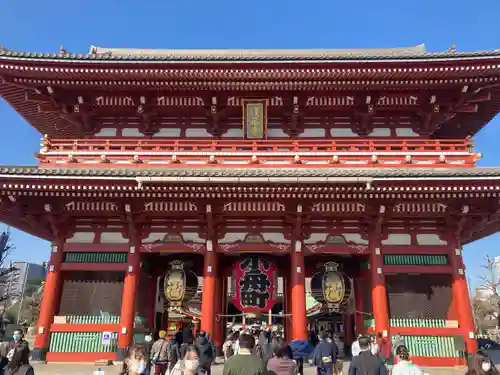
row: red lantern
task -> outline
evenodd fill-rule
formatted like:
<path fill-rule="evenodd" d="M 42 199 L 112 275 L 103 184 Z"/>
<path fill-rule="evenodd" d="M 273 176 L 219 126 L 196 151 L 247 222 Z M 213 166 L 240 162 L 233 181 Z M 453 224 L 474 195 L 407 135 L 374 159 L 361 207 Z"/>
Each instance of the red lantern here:
<path fill-rule="evenodd" d="M 233 281 L 233 302 L 237 309 L 243 312 L 268 312 L 276 302 L 276 298 L 277 276 L 278 276 L 277 267 L 275 263 L 263 258 L 251 257 L 239 261 L 234 264 L 232 273 Z"/>

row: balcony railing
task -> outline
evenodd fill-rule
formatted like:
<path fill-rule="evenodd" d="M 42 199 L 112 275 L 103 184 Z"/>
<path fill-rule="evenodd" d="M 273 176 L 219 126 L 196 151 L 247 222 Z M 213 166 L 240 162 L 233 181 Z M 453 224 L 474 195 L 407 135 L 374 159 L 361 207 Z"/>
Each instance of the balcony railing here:
<path fill-rule="evenodd" d="M 440 164 L 474 165 L 480 155 L 474 153 L 470 139 L 455 140 L 413 139 L 383 139 L 369 140 L 365 139 L 307 140 L 204 140 L 185 139 L 177 140 L 147 140 L 122 138 L 114 140 L 92 139 L 50 139 L 44 138 L 38 159 L 46 163 L 82 163 L 86 164 L 115 163 L 121 164 L 134 163 L 161 164 L 181 163 L 188 164 L 304 164 L 347 164 L 351 166 L 367 164 Z"/>

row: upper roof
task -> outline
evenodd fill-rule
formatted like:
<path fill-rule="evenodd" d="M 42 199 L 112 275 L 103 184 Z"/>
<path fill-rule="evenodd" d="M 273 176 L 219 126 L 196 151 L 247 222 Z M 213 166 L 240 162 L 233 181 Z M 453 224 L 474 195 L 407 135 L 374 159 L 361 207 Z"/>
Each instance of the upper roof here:
<path fill-rule="evenodd" d="M 85 178 L 99 179 L 100 178 L 127 179 L 168 177 L 175 178 L 177 182 L 192 182 L 191 178 L 196 178 L 198 182 L 205 178 L 207 182 L 220 182 L 221 178 L 234 178 L 234 180 L 225 180 L 231 183 L 250 181 L 256 178 L 269 178 L 269 183 L 294 183 L 293 179 L 305 179 L 295 181 L 317 183 L 316 178 L 321 178 L 324 183 L 330 182 L 327 178 L 345 178 L 357 180 L 362 183 L 371 178 L 378 180 L 416 180 L 420 179 L 449 180 L 477 179 L 500 180 L 500 167 L 446 168 L 264 168 L 208 167 L 179 167 L 175 166 L 164 168 L 149 168 L 140 166 L 131 168 L 105 167 L 106 168 L 63 167 L 57 168 L 53 167 L 43 168 L 31 166 L 10 166 L 0 165 L 0 178 L 11 178 L 22 177 L 64 179 L 71 177 L 76 179 Z M 267 182 L 263 180 L 258 182 Z"/>
<path fill-rule="evenodd" d="M 199 50 L 193 49 L 145 49 L 123 48 L 111 48 L 91 46 L 88 54 L 73 54 L 61 47 L 59 53 L 24 52 L 13 50 L 0 46 L 0 58 L 18 59 L 53 60 L 126 61 L 150 61 L 159 62 L 163 61 L 180 62 L 198 61 L 215 62 L 240 62 L 305 61 L 346 61 L 395 60 L 399 61 L 410 60 L 439 60 L 474 59 L 500 57 L 500 49 L 489 51 L 457 52 L 454 46 L 443 52 L 428 52 L 423 44 L 414 47 L 392 48 L 340 49 L 280 50 L 250 49 L 223 50 L 219 49 L 203 49 Z"/>

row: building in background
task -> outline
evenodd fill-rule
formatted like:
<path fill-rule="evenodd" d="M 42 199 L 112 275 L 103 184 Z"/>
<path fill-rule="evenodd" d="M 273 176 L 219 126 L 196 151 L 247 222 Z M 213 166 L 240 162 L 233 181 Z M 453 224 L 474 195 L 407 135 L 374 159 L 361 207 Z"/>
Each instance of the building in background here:
<path fill-rule="evenodd" d="M 475 298 L 479 299 L 480 300 L 488 300 L 492 297 L 493 293 L 493 290 L 487 285 L 482 285 L 475 289 Z"/>
<path fill-rule="evenodd" d="M 44 265 L 18 261 L 11 264 L 15 269 L 2 280 L 0 285 L 1 295 L 3 296 L 7 294 L 14 296 L 21 296 L 30 286 L 30 280 L 37 280 L 36 285 L 37 289 L 39 286 L 39 280 L 45 277 L 46 269 Z"/>

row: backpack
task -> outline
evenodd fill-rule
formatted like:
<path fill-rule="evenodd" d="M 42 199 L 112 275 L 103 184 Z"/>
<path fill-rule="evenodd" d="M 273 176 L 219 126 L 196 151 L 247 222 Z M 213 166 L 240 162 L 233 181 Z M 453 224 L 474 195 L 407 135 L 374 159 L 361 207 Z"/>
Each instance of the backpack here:
<path fill-rule="evenodd" d="M 256 344 L 255 349 L 255 354 L 261 358 L 262 360 L 263 356 L 263 349 L 261 345 L 260 344 Z"/>
<path fill-rule="evenodd" d="M 232 345 L 229 345 L 226 349 L 226 350 L 225 354 L 227 358 L 228 358 L 232 357 L 235 353 L 234 352 L 234 345 L 230 344 Z"/>

